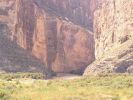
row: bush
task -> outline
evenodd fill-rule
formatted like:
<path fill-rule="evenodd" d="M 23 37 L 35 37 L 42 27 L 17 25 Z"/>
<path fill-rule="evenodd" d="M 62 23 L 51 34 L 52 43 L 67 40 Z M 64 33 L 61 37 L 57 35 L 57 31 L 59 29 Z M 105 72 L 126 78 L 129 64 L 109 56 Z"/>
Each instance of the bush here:
<path fill-rule="evenodd" d="M 24 78 L 37 79 L 43 79 L 44 77 L 44 75 L 40 73 L 0 73 L 0 79 L 8 81 L 12 81 L 14 79 Z"/>
<path fill-rule="evenodd" d="M 5 90 L 0 90 L 0 100 L 8 100 L 9 96 L 8 92 L 4 91 Z"/>

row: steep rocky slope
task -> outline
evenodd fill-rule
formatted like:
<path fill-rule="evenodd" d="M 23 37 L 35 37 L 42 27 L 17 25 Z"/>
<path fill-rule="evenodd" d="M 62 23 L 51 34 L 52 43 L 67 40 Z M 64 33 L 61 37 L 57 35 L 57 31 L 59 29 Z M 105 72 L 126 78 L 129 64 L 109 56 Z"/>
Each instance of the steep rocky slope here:
<path fill-rule="evenodd" d="M 117 72 L 133 72 L 133 0 L 102 0 L 102 1 L 95 13 L 94 22 L 95 43 L 96 44 L 95 47 L 96 50 L 95 55 L 97 60 L 86 69 L 85 74 L 85 75 L 92 74 L 102 73 Z"/>
<path fill-rule="evenodd" d="M 85 0 L 84 2 L 79 1 L 77 2 L 73 0 L 67 1 L 69 0 L 62 0 L 62 2 L 59 0 L 54 1 L 54 0 L 49 1 L 47 0 L 3 0 L 5 1 L 0 1 L 1 7 L 0 5 L 1 11 L 0 19 L 1 17 L 1 25 L 5 27 L 6 27 L 6 31 L 2 33 L 27 51 L 32 53 L 35 56 L 41 60 L 46 66 L 48 70 L 51 70 L 55 72 L 74 73 L 82 73 L 86 66 L 92 62 L 95 59 L 94 54 L 94 41 L 93 34 L 89 31 L 84 28 L 80 26 L 87 27 L 91 29 L 92 29 L 91 23 L 93 23 L 93 21 L 89 20 L 93 18 L 92 13 L 95 7 L 95 4 L 92 10 L 90 8 L 85 11 L 85 10 L 88 6 L 86 4 L 88 1 L 88 5 L 94 3 L 89 0 Z M 63 13 L 63 12 L 67 13 L 67 15 Z M 79 14 L 79 17 L 77 17 L 77 14 Z M 88 21 L 90 23 L 85 23 Z M 66 7 L 68 8 L 63 8 Z M 73 11 L 71 10 L 74 9 Z M 79 25 L 74 25 L 77 24 Z"/>

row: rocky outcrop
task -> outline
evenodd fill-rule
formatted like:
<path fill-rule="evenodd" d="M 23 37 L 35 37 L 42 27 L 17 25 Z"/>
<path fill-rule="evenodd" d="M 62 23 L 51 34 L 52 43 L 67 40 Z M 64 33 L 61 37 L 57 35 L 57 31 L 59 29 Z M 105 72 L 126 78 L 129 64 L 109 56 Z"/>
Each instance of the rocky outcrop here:
<path fill-rule="evenodd" d="M 95 48 L 96 50 L 95 55 L 97 60 L 91 65 L 89 66 L 85 72 L 85 76 L 86 75 L 94 73 L 100 73 L 119 72 L 131 72 L 132 67 L 131 67 L 133 64 L 133 49 L 132 47 L 133 41 L 133 1 L 131 0 L 103 0 L 99 3 L 101 3 L 96 11 L 94 15 L 94 24 L 95 42 Z"/>
<path fill-rule="evenodd" d="M 85 29 L 80 27 L 80 26 L 75 25 L 69 21 L 66 21 L 54 14 L 49 11 L 49 9 L 43 8 L 39 6 L 34 2 L 31 1 L 33 0 L 17 0 L 17 20 L 15 28 L 14 41 L 15 41 L 21 46 L 27 50 L 31 51 L 34 55 L 44 62 L 49 70 L 53 70 L 55 72 L 60 72 L 67 73 L 65 72 L 78 73 L 82 73 L 85 68 L 86 65 L 90 63 L 94 60 L 94 45 L 93 34 Z"/>

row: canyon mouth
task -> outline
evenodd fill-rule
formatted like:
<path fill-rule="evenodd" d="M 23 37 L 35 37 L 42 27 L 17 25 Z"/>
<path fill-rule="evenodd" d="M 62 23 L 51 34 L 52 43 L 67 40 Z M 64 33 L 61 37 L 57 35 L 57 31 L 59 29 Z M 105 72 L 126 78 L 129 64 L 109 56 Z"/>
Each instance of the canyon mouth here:
<path fill-rule="evenodd" d="M 54 74 L 63 73 L 69 74 L 88 75 L 104 73 L 133 73 L 133 10 L 132 12 L 133 5 L 132 0 L 83 0 L 20 0 L 2 0 L 0 3 L 0 71 L 11 72 L 40 72 L 49 77 Z"/>

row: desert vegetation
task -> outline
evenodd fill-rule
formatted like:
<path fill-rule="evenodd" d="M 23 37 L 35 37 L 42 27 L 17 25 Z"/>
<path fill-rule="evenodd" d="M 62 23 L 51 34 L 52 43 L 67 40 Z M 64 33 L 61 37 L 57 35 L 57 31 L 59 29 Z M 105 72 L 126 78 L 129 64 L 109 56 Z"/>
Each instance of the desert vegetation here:
<path fill-rule="evenodd" d="M 44 80 L 42 74 L 36 73 L 15 73 L 17 74 L 9 73 L 8 74 L 2 73 L 4 74 L 0 74 L 0 100 L 133 100 L 133 75 L 131 74 L 103 74 L 92 76 L 83 77 L 76 79 L 64 79 Z"/>

